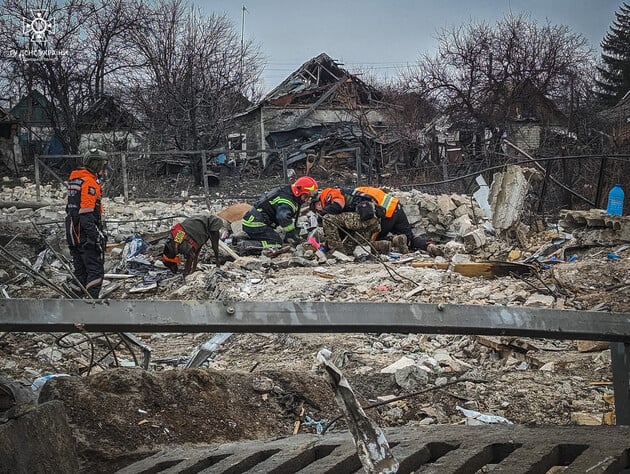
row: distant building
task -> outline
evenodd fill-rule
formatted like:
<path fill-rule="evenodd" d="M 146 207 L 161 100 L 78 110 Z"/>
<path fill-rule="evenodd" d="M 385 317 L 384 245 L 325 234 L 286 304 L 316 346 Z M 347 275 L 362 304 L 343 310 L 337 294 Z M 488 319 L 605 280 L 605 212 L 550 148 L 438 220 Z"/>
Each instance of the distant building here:
<path fill-rule="evenodd" d="M 351 160 L 354 152 L 347 150 L 362 146 L 362 142 L 386 144 L 392 140 L 388 132 L 389 110 L 378 91 L 344 69 L 324 52 L 306 62 L 255 105 L 232 117 L 234 123 L 227 137 L 227 149 L 230 159 L 257 156 L 266 166 L 269 155 L 268 150 L 285 150 L 291 164 L 304 160 L 308 156 L 319 156 L 348 155 Z M 375 145 L 374 149 L 382 150 Z"/>

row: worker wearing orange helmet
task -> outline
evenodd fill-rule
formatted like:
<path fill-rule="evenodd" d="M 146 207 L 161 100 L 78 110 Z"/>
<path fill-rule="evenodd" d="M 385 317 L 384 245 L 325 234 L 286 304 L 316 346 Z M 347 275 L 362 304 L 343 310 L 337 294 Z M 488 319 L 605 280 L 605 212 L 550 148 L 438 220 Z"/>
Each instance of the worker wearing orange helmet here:
<path fill-rule="evenodd" d="M 245 213 L 242 223 L 243 230 L 249 238 L 260 242 L 263 248 L 276 248 L 281 246 L 283 242 L 282 237 L 275 229 L 279 228 L 283 230 L 287 241 L 299 241 L 299 232 L 296 225 L 301 205 L 310 200 L 312 195 L 318 188 L 317 182 L 311 177 L 304 176 L 297 179 L 293 184 L 276 188 L 263 196 L 253 204 L 250 210 Z"/>
<path fill-rule="evenodd" d="M 373 241 L 385 240 L 390 233 L 395 236 L 396 241 L 402 240 L 396 236 L 406 236 L 406 242 L 396 245 L 400 248 L 410 247 L 416 249 L 427 250 L 427 245 L 432 243 L 413 235 L 412 227 L 402 206 L 396 197 L 379 188 L 363 186 L 352 189 L 346 188 L 323 188 L 319 194 L 319 200 L 315 206 L 318 213 L 323 216 L 330 214 L 339 214 L 343 212 L 357 212 L 362 220 L 367 220 L 375 216 L 380 219 L 380 230 L 371 237 Z"/>

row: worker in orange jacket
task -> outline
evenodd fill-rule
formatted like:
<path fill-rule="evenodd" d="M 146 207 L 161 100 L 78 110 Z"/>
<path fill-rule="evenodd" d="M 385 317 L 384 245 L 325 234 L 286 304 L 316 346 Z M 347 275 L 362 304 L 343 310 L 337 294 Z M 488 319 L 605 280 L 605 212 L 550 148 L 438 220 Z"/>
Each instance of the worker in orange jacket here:
<path fill-rule="evenodd" d="M 394 237 L 393 241 L 401 241 L 396 236 L 406 236 L 406 243 L 395 242 L 397 247 L 408 247 L 415 249 L 426 250 L 430 242 L 418 236 L 413 236 L 412 227 L 402 206 L 397 198 L 379 188 L 363 186 L 352 189 L 346 188 L 325 188 L 321 190 L 315 207 L 318 213 L 323 216 L 330 214 L 338 214 L 342 212 L 357 212 L 364 221 L 375 215 L 380 218 L 380 231 L 371 236 L 373 241 L 385 240 L 390 232 Z"/>
<path fill-rule="evenodd" d="M 84 290 L 94 299 L 98 298 L 103 281 L 104 273 L 104 255 L 106 247 L 107 238 L 104 232 L 102 219 L 103 209 L 101 201 L 102 195 L 101 181 L 105 176 L 108 169 L 108 156 L 103 150 L 91 149 L 81 158 L 81 166 L 71 172 L 68 182 L 67 200 L 65 226 L 67 241 L 72 259 L 76 281 L 83 287 L 73 286 L 75 293 L 79 296 L 85 296 Z"/>

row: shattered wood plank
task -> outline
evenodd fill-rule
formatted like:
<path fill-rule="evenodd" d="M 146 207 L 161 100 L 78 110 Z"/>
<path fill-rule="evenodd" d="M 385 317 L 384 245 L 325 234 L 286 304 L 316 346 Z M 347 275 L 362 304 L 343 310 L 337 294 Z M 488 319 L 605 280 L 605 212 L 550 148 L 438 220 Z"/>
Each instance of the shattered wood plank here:
<path fill-rule="evenodd" d="M 465 276 L 472 277 L 478 277 L 491 278 L 508 276 L 513 275 L 524 275 L 536 273 L 536 269 L 531 265 L 521 263 L 496 261 L 498 262 L 473 262 L 452 264 L 450 263 L 424 262 L 412 262 L 411 266 L 415 268 L 425 268 L 450 269 Z"/>
<path fill-rule="evenodd" d="M 576 342 L 578 351 L 583 353 L 588 352 L 603 351 L 609 349 L 609 343 L 605 341 L 590 341 L 578 340 Z"/>
<path fill-rule="evenodd" d="M 313 275 L 318 276 L 322 278 L 330 279 L 334 279 L 335 277 L 335 275 L 333 274 L 315 270 L 313 271 Z"/>
<path fill-rule="evenodd" d="M 475 336 L 475 341 L 498 352 L 504 358 L 511 356 L 520 361 L 525 361 L 531 366 L 537 368 L 543 365 L 542 361 L 524 351 L 520 348 L 511 346 L 508 344 L 504 343 L 501 337 L 483 336 Z"/>
<path fill-rule="evenodd" d="M 245 203 L 237 203 L 227 207 L 216 213 L 217 216 L 222 218 L 229 222 L 230 224 L 239 220 L 243 218 L 244 214 L 252 207 L 251 204 Z"/>
<path fill-rule="evenodd" d="M 239 255 L 237 254 L 226 244 L 223 241 L 219 240 L 219 250 L 226 253 L 235 260 L 239 259 Z"/>

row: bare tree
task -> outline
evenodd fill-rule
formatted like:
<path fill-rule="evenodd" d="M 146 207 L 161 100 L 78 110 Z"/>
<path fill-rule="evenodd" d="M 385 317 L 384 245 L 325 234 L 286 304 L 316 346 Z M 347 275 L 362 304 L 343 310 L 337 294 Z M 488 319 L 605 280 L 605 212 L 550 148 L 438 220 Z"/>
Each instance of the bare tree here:
<path fill-rule="evenodd" d="M 125 39 L 139 24 L 145 6 L 140 2 L 120 0 L 96 3 L 83 0 L 69 0 L 60 5 L 48 0 L 28 4 L 19 0 L 4 0 L 2 7 L 4 14 L 0 19 L 0 47 L 4 53 L 1 60 L 7 84 L 11 85 L 13 92 L 25 95 L 35 89 L 39 89 L 53 105 L 48 111 L 55 135 L 61 140 L 66 150 L 71 153 L 77 152 L 80 138 L 77 122 L 79 115 L 105 91 L 106 77 L 117 74 L 133 66 L 125 52 Z M 24 22 L 29 19 L 40 20 L 45 30 L 40 34 L 34 30 L 21 34 Z"/>
<path fill-rule="evenodd" d="M 213 148 L 225 141 L 225 130 L 229 117 L 249 104 L 247 97 L 255 87 L 261 72 L 262 62 L 258 49 L 250 42 L 241 45 L 241 38 L 227 17 L 214 15 L 205 17 L 183 0 L 163 0 L 158 3 L 143 32 L 137 32 L 133 37 L 138 56 L 146 63 L 142 73 L 134 85 L 134 98 L 148 123 L 155 147 L 163 149 L 194 150 Z M 196 179 L 200 180 L 198 161 L 193 168 Z"/>
<path fill-rule="evenodd" d="M 496 149 L 506 128 L 507 118 L 514 113 L 514 104 L 527 100 L 532 90 L 568 109 L 576 100 L 570 93 L 580 90 L 579 82 L 588 75 L 583 72 L 592 65 L 593 54 L 585 38 L 578 34 L 572 33 L 568 27 L 547 23 L 541 26 L 524 15 L 504 17 L 493 27 L 485 23 L 472 23 L 455 28 L 442 30 L 438 37 L 439 45 L 436 57 L 425 56 L 412 68 L 404 74 L 402 78 L 408 89 L 416 91 L 425 97 L 436 100 L 452 120 L 475 124 L 478 136 L 489 130 L 491 137 L 491 148 Z"/>

